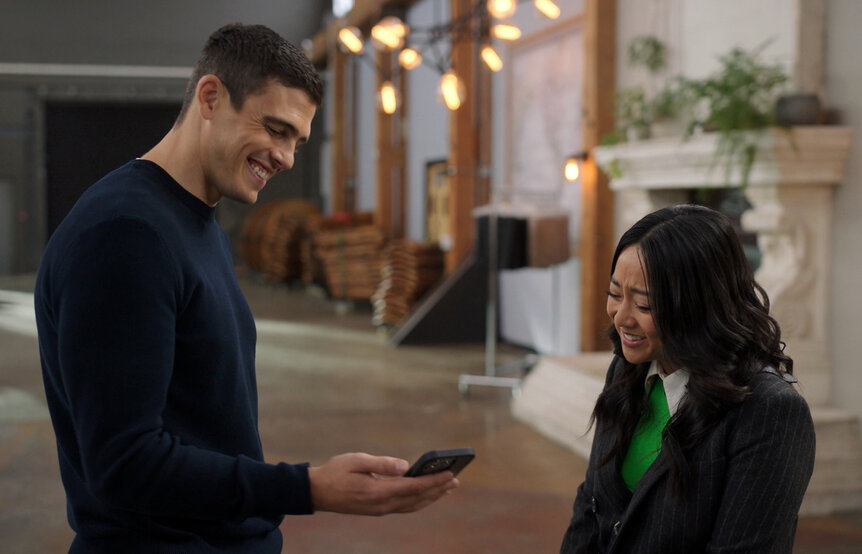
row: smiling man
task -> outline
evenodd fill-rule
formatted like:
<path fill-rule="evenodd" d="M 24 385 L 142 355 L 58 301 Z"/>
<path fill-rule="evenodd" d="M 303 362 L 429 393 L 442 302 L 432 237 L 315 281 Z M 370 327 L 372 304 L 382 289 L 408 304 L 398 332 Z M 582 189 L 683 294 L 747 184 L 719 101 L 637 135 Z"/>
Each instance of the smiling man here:
<path fill-rule="evenodd" d="M 254 321 L 236 280 L 228 239 L 215 220 L 215 207 L 223 197 L 252 204 L 273 174 L 292 168 L 296 146 L 306 140 L 322 94 L 320 78 L 301 50 L 264 26 L 228 25 L 212 33 L 196 65 L 176 124 L 152 150 L 112 172 L 89 188 L 50 238 L 38 272 L 35 301 L 44 384 L 57 440 L 61 473 L 67 497 L 69 523 L 77 534 L 69 552 L 226 552 L 281 553 L 282 539 L 278 526 L 284 514 L 308 514 L 315 510 L 377 515 L 419 510 L 458 485 L 450 472 L 412 479 L 403 477 L 407 461 L 358 453 L 338 455 L 319 467 L 291 463 L 265 464 L 257 426 L 257 397 L 254 362 L 256 333 Z"/>

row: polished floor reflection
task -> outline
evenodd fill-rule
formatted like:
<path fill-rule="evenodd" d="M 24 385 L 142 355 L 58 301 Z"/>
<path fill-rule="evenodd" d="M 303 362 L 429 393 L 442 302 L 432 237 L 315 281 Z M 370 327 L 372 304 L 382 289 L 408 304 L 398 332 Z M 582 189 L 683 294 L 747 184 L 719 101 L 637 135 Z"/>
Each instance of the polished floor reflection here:
<path fill-rule="evenodd" d="M 319 463 L 342 451 L 364 451 L 414 459 L 427 449 L 472 445 L 478 457 L 461 475 L 462 488 L 420 513 L 373 518 L 325 514 L 287 518 L 282 526 L 286 553 L 524 553 L 555 552 L 568 519 L 571 501 L 585 470 L 585 461 L 511 418 L 508 393 L 502 390 L 475 387 L 465 399 L 456 392 L 460 373 L 482 373 L 484 352 L 481 345 L 442 347 L 389 347 L 370 325 L 370 308 L 334 303 L 302 290 L 270 286 L 246 277 L 242 282 L 258 322 L 258 376 L 260 396 L 260 429 L 268 460 Z M 0 296 L 0 458 L 0 551 L 19 554 L 65 552 L 72 537 L 65 520 L 65 504 L 57 467 L 53 435 L 44 405 L 35 338 L 18 298 Z M 862 514 L 801 519 L 795 553 L 862 553 Z M 0 288 L 28 290 L 28 280 L 0 280 Z M 500 350 L 500 361 L 514 360 L 524 352 L 504 345 Z"/>

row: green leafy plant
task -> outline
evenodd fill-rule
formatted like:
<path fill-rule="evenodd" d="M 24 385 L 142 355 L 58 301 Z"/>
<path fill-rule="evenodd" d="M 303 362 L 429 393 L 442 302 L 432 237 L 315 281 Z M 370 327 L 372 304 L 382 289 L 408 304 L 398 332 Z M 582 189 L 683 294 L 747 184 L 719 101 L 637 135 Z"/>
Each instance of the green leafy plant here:
<path fill-rule="evenodd" d="M 639 86 L 634 86 L 618 90 L 615 95 L 615 114 L 616 126 L 628 137 L 632 136 L 632 132 L 640 138 L 645 138 L 644 134 L 648 134 L 649 124 L 651 119 L 650 108 L 643 88 Z"/>
<path fill-rule="evenodd" d="M 669 80 L 659 92 L 650 100 L 651 114 L 654 120 L 675 118 L 681 116 L 688 109 L 693 107 L 697 100 L 691 87 L 688 80 L 681 76 L 677 76 Z"/>
<path fill-rule="evenodd" d="M 665 44 L 657 38 L 653 36 L 640 36 L 633 39 L 628 46 L 628 57 L 630 65 L 634 67 L 641 66 L 647 69 L 650 74 L 655 74 L 666 68 L 667 62 L 667 50 Z"/>
<path fill-rule="evenodd" d="M 623 140 L 636 140 L 650 136 L 650 127 L 656 117 L 663 117 L 676 107 L 676 91 L 667 87 L 653 98 L 651 91 L 654 87 L 651 79 L 667 67 L 667 49 L 664 43 L 654 36 L 645 35 L 634 38 L 628 45 L 628 62 L 633 67 L 641 67 L 649 73 L 650 79 L 645 85 L 637 85 L 617 90 L 615 94 L 615 120 L 617 137 Z"/>
<path fill-rule="evenodd" d="M 774 124 L 774 111 L 775 101 L 782 87 L 790 79 L 781 65 L 768 65 L 760 62 L 758 58 L 765 44 L 751 51 L 735 48 L 728 54 L 719 58 L 721 63 L 721 69 L 705 79 L 688 81 L 686 86 L 687 92 L 697 101 L 704 103 L 706 107 L 706 116 L 688 127 L 691 131 L 698 123 L 706 130 L 720 133 L 715 163 L 724 162 L 726 179 L 730 181 L 730 174 L 734 166 L 738 164 L 741 170 L 741 185 L 745 187 L 756 156 L 759 134 L 750 132 L 767 128 Z"/>

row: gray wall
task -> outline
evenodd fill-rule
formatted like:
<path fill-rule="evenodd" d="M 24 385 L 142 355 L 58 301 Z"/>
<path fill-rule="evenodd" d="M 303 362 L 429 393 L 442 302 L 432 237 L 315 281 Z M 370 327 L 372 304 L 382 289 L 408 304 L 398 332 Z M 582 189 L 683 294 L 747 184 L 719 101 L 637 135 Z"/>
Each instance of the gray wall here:
<path fill-rule="evenodd" d="M 0 183 L 5 183 L 0 201 L 5 203 L 0 212 L 0 274 L 35 272 L 46 239 L 42 116 L 45 101 L 54 100 L 133 103 L 139 101 L 179 102 L 185 85 L 185 77 L 170 76 L 183 71 L 157 70 L 165 78 L 69 77 L 78 70 L 70 65 L 152 66 L 190 69 L 207 37 L 216 28 L 228 22 L 264 23 L 297 44 L 313 35 L 322 27 L 329 0 L 280 1 L 276 0 L 212 0 L 205 2 L 153 0 L 148 2 L 89 0 L 70 2 L 62 0 L 5 1 L 0 22 Z M 298 154 L 295 169 L 277 178 L 261 195 L 261 201 L 277 197 L 306 196 L 319 200 L 319 147 L 322 127 L 317 117 L 312 130 L 312 142 Z M 235 242 L 243 217 L 251 208 L 228 201 L 219 206 L 219 218 Z M 7 64 L 59 64 L 62 76 L 20 77 Z M 38 65 L 35 72 L 44 72 L 45 65 Z"/>
<path fill-rule="evenodd" d="M 311 36 L 320 28 L 324 9 L 330 3 L 325 0 L 282 1 L 276 0 L 215 0 L 199 1 L 177 0 L 151 0 L 146 2 L 125 0 L 13 0 L 4 2 L 3 15 L 0 19 L 0 62 L 11 62 L 188 66 L 192 65 L 203 43 L 212 30 L 228 22 L 258 23 L 265 24 L 297 43 L 303 39 Z"/>

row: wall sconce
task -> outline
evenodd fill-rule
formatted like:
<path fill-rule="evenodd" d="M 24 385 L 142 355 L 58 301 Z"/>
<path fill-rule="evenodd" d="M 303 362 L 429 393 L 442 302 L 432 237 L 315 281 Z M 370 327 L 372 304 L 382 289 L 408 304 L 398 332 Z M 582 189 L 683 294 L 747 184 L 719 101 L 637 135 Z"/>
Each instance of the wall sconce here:
<path fill-rule="evenodd" d="M 517 40 L 521 35 L 521 30 L 513 24 L 499 22 L 512 16 L 521 0 L 474 0 L 472 6 L 466 14 L 444 23 L 424 28 L 410 28 L 400 18 L 388 14 L 372 27 L 370 34 L 375 49 L 397 52 L 398 63 L 406 70 L 410 70 L 424 63 L 436 69 L 441 75 L 439 86 L 441 99 L 450 110 L 457 110 L 465 99 L 464 87 L 451 66 L 450 51 L 445 51 L 437 44 L 444 39 L 448 39 L 450 45 L 463 40 L 473 40 L 482 44 L 481 58 L 491 71 L 501 71 L 503 60 L 489 43 L 489 34 L 501 40 Z M 363 57 L 365 50 L 362 35 L 356 27 L 343 27 L 337 34 L 340 43 L 347 52 Z M 383 84 L 378 94 L 381 109 L 392 114 L 397 108 L 397 96 L 384 88 L 391 85 L 388 75 L 384 75 Z M 531 0 L 538 12 L 552 20 L 560 16 L 560 9 L 553 0 Z M 377 65 L 372 61 L 377 71 L 382 73 Z"/>
<path fill-rule="evenodd" d="M 582 163 L 588 159 L 588 152 L 580 152 L 571 155 L 565 160 L 564 169 L 564 176 L 566 181 L 573 182 L 577 180 L 580 176 Z"/>

